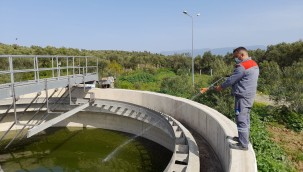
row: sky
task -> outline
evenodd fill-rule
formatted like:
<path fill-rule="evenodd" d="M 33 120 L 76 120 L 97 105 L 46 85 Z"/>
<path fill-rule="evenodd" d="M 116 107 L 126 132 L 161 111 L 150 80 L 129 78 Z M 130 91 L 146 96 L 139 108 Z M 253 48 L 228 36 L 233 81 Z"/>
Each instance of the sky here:
<path fill-rule="evenodd" d="M 28 46 L 35 45 L 43 47 L 48 46 L 75 48 L 93 50 L 148 51 L 154 53 L 160 53 L 164 51 L 184 50 L 192 48 L 192 28 L 194 49 L 262 45 L 266 46 L 286 42 L 293 42 L 303 39 L 303 0 L 187 0 L 105 0 L 0 0 L 0 43 Z M 182 14 L 185 9 L 192 17 Z M 201 16 L 196 16 L 199 12 Z"/>

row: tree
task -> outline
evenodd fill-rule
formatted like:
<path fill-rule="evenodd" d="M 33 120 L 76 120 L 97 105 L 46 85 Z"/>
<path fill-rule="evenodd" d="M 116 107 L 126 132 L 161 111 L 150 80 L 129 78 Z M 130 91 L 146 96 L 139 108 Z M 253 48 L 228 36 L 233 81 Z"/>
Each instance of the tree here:
<path fill-rule="evenodd" d="M 282 76 L 282 72 L 278 64 L 279 63 L 273 62 L 275 61 L 270 62 L 266 61 L 262 61 L 264 62 L 259 63 L 260 70 L 260 74 L 258 82 L 258 90 L 263 92 L 267 94 L 276 95 L 271 98 L 278 99 L 283 99 L 282 96 L 281 92 Z"/>
<path fill-rule="evenodd" d="M 123 67 L 115 61 L 113 61 L 109 63 L 108 67 L 108 71 L 110 75 L 112 75 L 116 76 L 122 73 L 123 69 L 122 71 Z"/>
<path fill-rule="evenodd" d="M 228 75 L 232 73 L 234 64 L 226 64 L 223 59 L 222 57 L 215 57 L 214 59 L 213 57 L 213 61 L 210 64 L 210 68 L 213 69 L 213 73 L 215 77 L 222 77 Z"/>
<path fill-rule="evenodd" d="M 250 57 L 258 63 L 259 63 L 265 60 L 264 58 L 266 53 L 266 52 L 265 50 L 257 49 L 258 50 L 248 51 Z"/>
<path fill-rule="evenodd" d="M 204 53 L 200 61 L 200 65 L 202 70 L 204 71 L 202 72 L 206 72 L 210 71 L 212 62 L 214 58 L 214 57 L 210 51 L 208 51 Z"/>
<path fill-rule="evenodd" d="M 267 51 L 267 52 L 265 55 L 265 59 L 269 61 L 273 61 L 277 62 L 280 67 L 283 68 L 289 66 L 290 66 L 295 62 L 296 62 L 300 61 L 298 60 L 303 58 L 303 41 L 296 41 L 298 42 L 290 43 L 281 43 L 276 45 L 268 46 Z"/>
<path fill-rule="evenodd" d="M 296 112 L 303 113 L 303 61 L 300 61 L 291 66 L 285 68 L 283 72 L 283 81 L 281 85 L 283 89 L 283 94 L 285 98 L 286 102 L 290 103 L 290 109 L 295 111 Z"/>
<path fill-rule="evenodd" d="M 168 67 L 172 69 L 175 73 L 176 71 L 177 73 L 178 69 L 191 69 L 191 58 L 186 57 L 188 56 L 182 55 L 172 55 L 174 56 L 169 56 L 168 60 L 167 58 L 167 63 Z"/>

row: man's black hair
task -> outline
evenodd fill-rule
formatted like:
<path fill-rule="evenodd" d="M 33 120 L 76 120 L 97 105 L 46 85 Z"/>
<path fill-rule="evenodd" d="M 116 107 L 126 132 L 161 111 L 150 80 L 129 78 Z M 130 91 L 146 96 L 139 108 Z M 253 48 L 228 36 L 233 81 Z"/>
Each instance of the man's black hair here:
<path fill-rule="evenodd" d="M 241 51 L 246 51 L 247 53 L 247 49 L 244 47 L 239 47 L 235 49 L 234 48 L 233 53 L 237 53 Z"/>

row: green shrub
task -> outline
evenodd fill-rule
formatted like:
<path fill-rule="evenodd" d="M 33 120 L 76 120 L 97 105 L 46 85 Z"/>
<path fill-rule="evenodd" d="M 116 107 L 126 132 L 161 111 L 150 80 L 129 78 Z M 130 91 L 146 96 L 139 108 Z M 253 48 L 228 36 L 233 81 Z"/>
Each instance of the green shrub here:
<path fill-rule="evenodd" d="M 251 132 L 250 136 L 254 151 L 255 151 L 257 160 L 258 171 L 271 172 L 278 172 L 295 171 L 290 162 L 287 158 L 286 155 L 282 149 L 270 139 L 270 137 L 267 131 L 266 130 L 264 122 L 262 122 L 256 112 L 253 111 L 251 114 L 251 127 L 250 132 Z"/>
<path fill-rule="evenodd" d="M 286 126 L 287 128 L 297 132 L 299 132 L 303 130 L 303 115 L 292 111 L 287 107 L 285 106 L 275 107 L 271 106 L 267 106 L 261 103 L 254 103 L 253 109 L 255 113 L 257 113 L 260 118 L 263 122 L 277 122 Z"/>
<path fill-rule="evenodd" d="M 176 74 L 172 71 L 168 69 L 164 68 L 160 68 L 155 75 L 156 80 L 160 82 L 165 78 L 172 77 L 176 76 Z"/>
<path fill-rule="evenodd" d="M 115 85 L 117 88 L 128 89 L 135 89 L 133 84 L 127 81 L 117 81 L 115 84 Z"/>
<path fill-rule="evenodd" d="M 267 105 L 262 103 L 256 102 L 254 102 L 253 108 L 252 108 L 255 113 L 258 114 L 259 118 L 264 122 L 277 122 L 277 121 L 274 117 L 273 115 L 275 110 L 275 107 Z"/>
<path fill-rule="evenodd" d="M 171 77 L 163 78 L 163 79 L 161 83 L 160 90 L 159 92 L 161 93 L 178 96 L 181 97 L 188 98 L 190 99 L 194 94 L 194 89 L 192 85 L 189 81 L 189 77 L 187 76 L 175 76 Z"/>
<path fill-rule="evenodd" d="M 120 79 L 120 80 L 125 81 L 127 81 L 131 83 L 142 82 L 155 82 L 156 80 L 154 76 L 146 72 L 143 72 L 139 71 L 132 74 L 126 76 L 122 76 Z"/>
<path fill-rule="evenodd" d="M 276 109 L 274 115 L 276 120 L 277 118 L 278 122 L 283 124 L 288 128 L 293 130 L 297 132 L 299 132 L 303 130 L 303 115 L 292 111 L 288 108 L 285 106 L 283 106 Z"/>

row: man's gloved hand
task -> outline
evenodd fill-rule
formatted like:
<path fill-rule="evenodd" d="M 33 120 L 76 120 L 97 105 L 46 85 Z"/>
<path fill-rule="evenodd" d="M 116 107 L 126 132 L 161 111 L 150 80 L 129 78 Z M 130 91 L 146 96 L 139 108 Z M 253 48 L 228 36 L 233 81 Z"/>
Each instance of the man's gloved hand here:
<path fill-rule="evenodd" d="M 220 91 L 224 89 L 220 86 L 215 86 L 217 87 L 211 86 L 211 87 L 205 88 L 201 88 L 200 93 L 204 94 L 206 92 L 211 89 L 213 90 L 213 89 L 219 92 Z"/>
<path fill-rule="evenodd" d="M 219 92 L 220 91 L 223 89 L 220 85 L 218 86 L 217 87 L 216 85 L 215 90 Z"/>
<path fill-rule="evenodd" d="M 206 92 L 210 89 L 208 88 L 201 88 L 200 93 L 204 94 Z"/>

